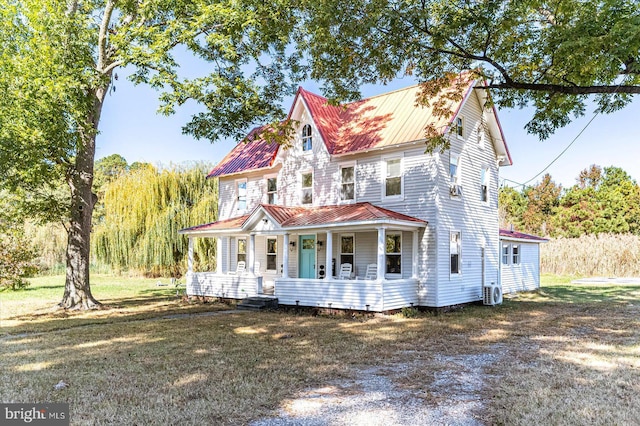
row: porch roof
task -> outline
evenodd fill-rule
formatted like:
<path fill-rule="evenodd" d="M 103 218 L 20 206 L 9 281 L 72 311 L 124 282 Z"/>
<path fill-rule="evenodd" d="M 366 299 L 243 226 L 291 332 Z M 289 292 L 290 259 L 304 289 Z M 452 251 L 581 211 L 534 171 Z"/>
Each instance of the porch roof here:
<path fill-rule="evenodd" d="M 306 230 L 310 229 L 364 226 L 370 227 L 387 225 L 393 227 L 417 229 L 427 225 L 426 221 L 374 205 L 368 202 L 351 204 L 310 207 L 287 207 L 275 205 L 263 204 L 258 205 L 250 214 L 229 219 L 196 226 L 180 230 L 179 233 L 188 235 L 244 233 L 256 230 L 255 224 L 260 222 L 262 218 L 272 221 L 276 228 L 268 231 Z"/>

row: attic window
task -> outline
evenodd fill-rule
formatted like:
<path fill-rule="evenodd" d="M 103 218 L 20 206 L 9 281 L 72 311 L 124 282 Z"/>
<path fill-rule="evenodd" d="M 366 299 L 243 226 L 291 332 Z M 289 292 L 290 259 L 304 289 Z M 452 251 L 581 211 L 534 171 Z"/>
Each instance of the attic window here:
<path fill-rule="evenodd" d="M 463 137 L 463 117 L 457 117 L 454 131 L 459 137 Z"/>
<path fill-rule="evenodd" d="M 307 152 L 312 150 L 312 131 L 311 126 L 308 124 L 303 127 L 302 134 L 302 151 Z"/>

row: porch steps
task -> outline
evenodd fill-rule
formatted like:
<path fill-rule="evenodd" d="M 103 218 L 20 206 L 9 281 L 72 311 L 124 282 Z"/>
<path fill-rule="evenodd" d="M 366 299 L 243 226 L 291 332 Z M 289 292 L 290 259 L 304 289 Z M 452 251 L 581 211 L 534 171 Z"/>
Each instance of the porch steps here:
<path fill-rule="evenodd" d="M 236 307 L 237 309 L 242 310 L 254 310 L 254 311 L 266 309 L 278 309 L 278 299 L 271 297 L 263 297 L 257 296 L 255 297 L 249 297 L 242 300 Z"/>

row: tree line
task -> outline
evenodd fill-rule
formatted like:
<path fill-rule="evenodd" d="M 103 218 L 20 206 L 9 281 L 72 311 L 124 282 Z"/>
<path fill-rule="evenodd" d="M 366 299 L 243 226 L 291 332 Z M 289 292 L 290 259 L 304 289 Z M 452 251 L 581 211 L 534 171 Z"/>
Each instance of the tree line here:
<path fill-rule="evenodd" d="M 584 235 L 613 234 L 629 234 L 640 235 L 640 186 L 627 172 L 617 166 L 604 167 L 592 165 L 579 173 L 573 186 L 565 188 L 554 182 L 550 174 L 546 174 L 539 183 L 518 190 L 511 187 L 500 188 L 499 199 L 501 227 L 507 227 L 512 224 L 517 229 L 523 232 L 552 237 L 563 237 L 576 238 Z"/>

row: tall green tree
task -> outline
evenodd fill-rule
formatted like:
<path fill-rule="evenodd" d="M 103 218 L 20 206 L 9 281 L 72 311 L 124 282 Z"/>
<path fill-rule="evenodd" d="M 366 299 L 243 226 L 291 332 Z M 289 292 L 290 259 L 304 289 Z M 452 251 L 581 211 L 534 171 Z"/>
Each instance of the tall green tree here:
<path fill-rule="evenodd" d="M 60 305 L 66 308 L 91 308 L 98 304 L 91 292 L 89 277 L 90 234 L 96 197 L 92 190 L 94 174 L 95 140 L 100 127 L 102 108 L 116 78 L 116 70 L 124 65 L 133 69 L 133 82 L 149 84 L 160 91 L 161 111 L 168 114 L 190 98 L 204 105 L 206 109 L 185 126 L 185 131 L 214 140 L 220 137 L 241 135 L 247 127 L 258 121 L 282 119 L 279 99 L 292 88 L 286 83 L 296 79 L 298 55 L 287 51 L 293 26 L 298 22 L 286 1 L 228 0 L 213 3 L 205 0 L 146 1 L 128 0 L 66 0 L 7 0 L 0 10 L 0 163 L 0 185 L 21 196 L 26 211 L 45 220 L 63 220 L 68 234 L 65 290 Z M 210 73 L 197 78 L 181 78 L 175 54 L 177 49 L 185 50 L 210 63 Z M 60 186 L 66 186 L 68 190 L 60 193 Z"/>
<path fill-rule="evenodd" d="M 116 270 L 133 270 L 149 275 L 181 275 L 186 271 L 187 240 L 177 232 L 193 224 L 211 222 L 217 219 L 218 193 L 217 181 L 205 178 L 210 167 L 201 164 L 194 167 L 158 171 L 154 168 L 141 168 L 121 175 L 105 187 L 104 208 L 105 214 L 104 221 L 95 227 L 93 242 L 94 254 L 97 262 L 108 265 Z M 196 266 L 210 271 L 215 265 L 215 243 L 210 239 L 197 239 L 194 251 Z"/>
<path fill-rule="evenodd" d="M 325 91 L 335 99 L 359 98 L 358 88 L 364 83 L 388 82 L 400 76 L 409 75 L 424 83 L 426 95 L 449 82 L 442 76 L 470 69 L 478 77 L 486 81 L 484 88 L 491 89 L 494 103 L 504 108 L 532 106 L 536 112 L 525 128 L 545 139 L 556 129 L 569 123 L 573 116 L 583 116 L 589 96 L 593 95 L 600 111 L 608 113 L 629 104 L 632 95 L 640 93 L 640 10 L 637 0 L 531 0 L 513 1 L 491 0 L 374 0 L 303 0 L 306 18 L 299 34 L 312 66 L 311 77 L 326 82 Z M 427 95 L 421 102 L 429 102 Z"/>
<path fill-rule="evenodd" d="M 543 177 L 541 182 L 525 189 L 524 194 L 527 199 L 527 207 L 523 213 L 522 220 L 524 226 L 527 231 L 537 234 L 548 235 L 553 233 L 552 224 L 552 218 L 555 213 L 555 209 L 559 204 L 562 191 L 562 187 L 553 181 L 551 175 L 547 173 Z"/>

